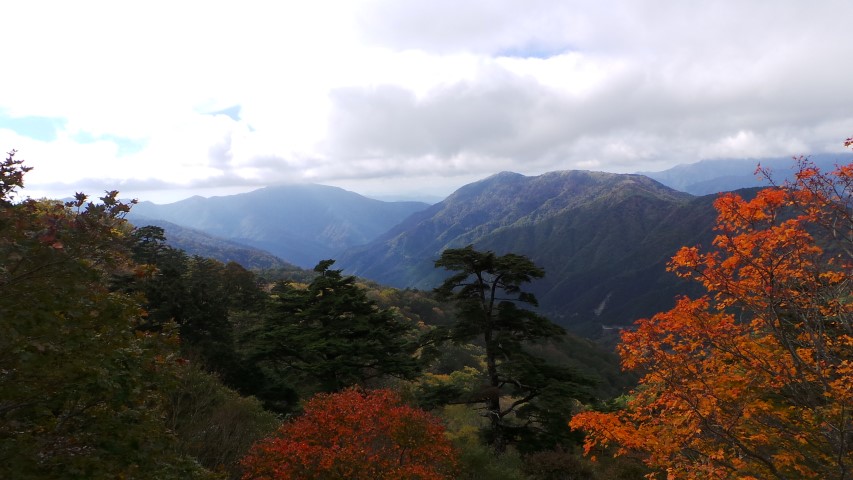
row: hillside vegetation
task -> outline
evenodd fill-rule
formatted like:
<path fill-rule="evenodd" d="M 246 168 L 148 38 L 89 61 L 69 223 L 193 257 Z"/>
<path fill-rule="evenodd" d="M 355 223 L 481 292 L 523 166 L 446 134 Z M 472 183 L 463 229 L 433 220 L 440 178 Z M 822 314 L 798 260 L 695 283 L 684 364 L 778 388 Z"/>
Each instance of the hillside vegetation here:
<path fill-rule="evenodd" d="M 463 188 L 443 202 L 413 215 L 349 258 L 377 276 L 383 272 L 439 288 L 399 289 L 346 274 L 333 259 L 320 259 L 311 271 L 277 263 L 262 271 L 184 251 L 168 244 L 165 228 L 155 225 L 133 226 L 125 218 L 137 205 L 121 202 L 115 190 L 92 202 L 80 192 L 71 201 L 15 200 L 28 170 L 12 151 L 0 166 L 0 478 L 60 478 L 489 479 L 794 478 L 846 479 L 852 464 L 853 307 L 849 277 L 853 266 L 853 162 L 827 173 L 801 158 L 794 183 L 712 197 L 691 197 L 642 176 L 562 171 L 531 178 L 505 172 Z M 613 352 L 569 332 L 560 324 L 601 332 L 605 322 L 624 323 L 659 305 L 670 305 L 605 340 L 617 342 L 623 373 Z M 234 247 L 210 241 L 219 254 Z M 394 270 L 395 258 L 407 268 Z"/>

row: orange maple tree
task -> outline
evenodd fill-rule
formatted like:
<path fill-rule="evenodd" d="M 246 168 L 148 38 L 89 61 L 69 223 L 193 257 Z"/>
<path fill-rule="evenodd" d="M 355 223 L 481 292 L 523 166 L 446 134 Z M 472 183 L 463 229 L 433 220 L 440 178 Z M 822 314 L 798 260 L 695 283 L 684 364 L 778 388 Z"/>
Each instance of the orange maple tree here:
<path fill-rule="evenodd" d="M 256 444 L 241 462 L 245 470 L 244 479 L 306 480 L 325 479 L 379 480 L 384 479 L 436 480 L 453 478 L 456 464 L 454 450 L 444 435 L 444 428 L 438 418 L 422 410 L 403 404 L 397 394 L 389 390 L 360 391 L 356 388 L 333 394 L 319 394 L 307 402 L 303 415 L 283 425 L 275 436 Z"/>
<path fill-rule="evenodd" d="M 637 322 L 636 331 L 624 331 L 619 349 L 624 368 L 643 373 L 639 386 L 628 396 L 626 408 L 615 412 L 586 411 L 572 418 L 571 427 L 586 430 L 585 449 L 589 455 L 610 446 L 620 455 L 635 455 L 670 478 L 741 478 L 746 479 L 789 478 L 852 479 L 853 475 L 853 310 L 850 275 L 853 261 L 853 163 L 825 174 L 806 159 L 800 159 L 795 181 L 759 191 L 752 201 L 731 193 L 720 196 L 714 205 L 719 213 L 713 250 L 684 247 L 672 258 L 668 268 L 679 276 L 700 281 L 709 293 L 700 299 L 679 298 L 674 309 Z"/>

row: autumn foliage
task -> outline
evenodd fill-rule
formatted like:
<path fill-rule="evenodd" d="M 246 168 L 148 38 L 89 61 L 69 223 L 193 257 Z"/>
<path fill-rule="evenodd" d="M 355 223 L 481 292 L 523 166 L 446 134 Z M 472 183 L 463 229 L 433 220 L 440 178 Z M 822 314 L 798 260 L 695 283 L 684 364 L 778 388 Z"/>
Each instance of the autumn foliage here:
<path fill-rule="evenodd" d="M 437 418 L 424 411 L 402 404 L 397 394 L 388 390 L 361 391 L 356 388 L 333 394 L 319 394 L 307 402 L 303 415 L 283 425 L 274 437 L 256 444 L 242 462 L 245 470 L 244 479 L 306 480 L 317 479 L 361 479 L 368 480 L 391 479 L 435 480 L 451 478 L 456 466 L 451 445 L 444 435 L 444 428 Z"/>
<path fill-rule="evenodd" d="M 841 479 L 853 476 L 853 332 L 850 276 L 853 259 L 853 221 L 851 217 L 853 186 L 853 163 L 826 174 L 801 158 L 795 182 L 762 190 L 751 201 L 730 193 L 721 196 L 714 204 L 719 214 L 714 249 L 705 252 L 695 247 L 683 247 L 672 259 L 668 268 L 679 276 L 701 282 L 709 293 L 700 299 L 681 298 L 672 310 L 638 322 L 636 331 L 625 331 L 620 349 L 624 367 L 644 374 L 624 410 L 608 413 L 589 411 L 576 416 L 570 425 L 587 432 L 586 451 L 593 454 L 612 447 L 618 454 L 635 455 L 671 478 L 804 478 Z"/>

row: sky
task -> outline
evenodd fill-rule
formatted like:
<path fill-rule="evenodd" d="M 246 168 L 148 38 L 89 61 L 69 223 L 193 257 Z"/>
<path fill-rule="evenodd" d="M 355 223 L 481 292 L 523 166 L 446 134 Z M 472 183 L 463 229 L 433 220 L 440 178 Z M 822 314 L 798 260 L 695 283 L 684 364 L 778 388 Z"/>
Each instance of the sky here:
<path fill-rule="evenodd" d="M 0 146 L 35 168 L 27 175 L 24 196 L 68 197 L 78 190 L 93 194 L 115 189 L 124 196 L 164 203 L 195 195 L 226 195 L 282 183 L 307 182 L 334 185 L 378 198 L 437 199 L 470 182 L 507 170 L 534 176 L 552 170 L 582 169 L 626 173 L 663 170 L 677 164 L 717 158 L 757 158 L 844 151 L 843 141 L 853 133 L 853 1 L 722 0 L 711 2 L 636 0 L 497 0 L 185 1 L 30 1 L 2 2 L 0 55 L 6 71 L 0 76 Z"/>

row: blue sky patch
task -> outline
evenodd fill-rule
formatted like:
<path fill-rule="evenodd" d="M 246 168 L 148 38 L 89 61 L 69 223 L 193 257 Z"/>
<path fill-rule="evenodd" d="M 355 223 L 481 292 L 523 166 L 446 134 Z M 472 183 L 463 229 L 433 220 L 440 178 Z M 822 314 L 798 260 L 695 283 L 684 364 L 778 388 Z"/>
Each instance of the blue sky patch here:
<path fill-rule="evenodd" d="M 51 141 L 56 140 L 59 131 L 65 127 L 66 122 L 65 118 L 53 117 L 29 116 L 19 117 L 12 117 L 4 112 L 0 111 L 0 128 L 12 130 L 20 135 L 43 141 Z"/>
<path fill-rule="evenodd" d="M 136 153 L 140 151 L 144 148 L 146 141 L 131 139 L 108 134 L 96 136 L 88 132 L 80 131 L 71 136 L 74 141 L 81 144 L 92 143 L 99 141 L 106 141 L 116 144 L 118 148 L 118 154 L 121 156 Z"/>
<path fill-rule="evenodd" d="M 220 114 L 225 115 L 235 121 L 240 121 L 240 117 L 241 105 L 234 105 L 227 108 L 217 111 L 209 112 L 209 114 L 214 115 Z"/>

